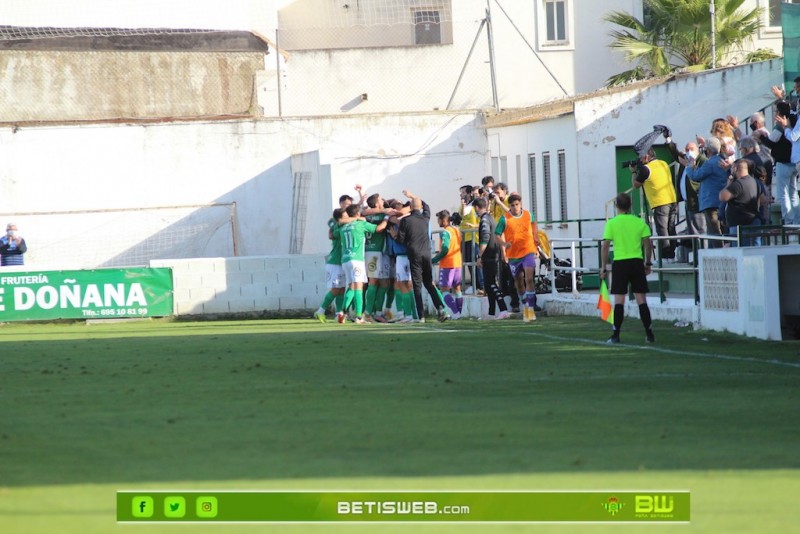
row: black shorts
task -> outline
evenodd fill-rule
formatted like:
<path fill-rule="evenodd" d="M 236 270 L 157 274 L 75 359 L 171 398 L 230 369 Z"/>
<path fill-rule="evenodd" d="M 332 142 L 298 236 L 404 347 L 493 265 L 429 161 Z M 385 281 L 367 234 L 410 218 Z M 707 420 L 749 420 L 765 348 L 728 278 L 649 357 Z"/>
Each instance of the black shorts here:
<path fill-rule="evenodd" d="M 612 265 L 612 281 L 610 294 L 627 294 L 629 283 L 633 293 L 647 293 L 649 290 L 646 278 L 644 262 L 642 259 L 630 259 L 626 260 L 615 260 Z"/>

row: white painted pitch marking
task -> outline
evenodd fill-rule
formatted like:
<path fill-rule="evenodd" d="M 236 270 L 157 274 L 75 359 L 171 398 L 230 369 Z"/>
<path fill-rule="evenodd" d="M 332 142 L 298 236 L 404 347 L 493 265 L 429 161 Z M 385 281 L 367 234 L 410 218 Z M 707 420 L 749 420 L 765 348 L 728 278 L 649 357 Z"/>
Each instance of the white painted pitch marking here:
<path fill-rule="evenodd" d="M 751 363 L 762 363 L 798 369 L 800 369 L 800 363 L 785 362 L 778 360 L 767 360 L 741 356 L 719 355 L 688 351 L 681 351 L 659 347 L 652 345 L 636 345 L 637 349 L 674 355 L 734 361 L 739 361 Z M 536 336 L 558 341 L 580 342 L 599 346 L 610 347 L 605 342 L 592 339 L 573 337 L 568 337 L 558 336 L 536 332 L 521 332 L 525 335 Z"/>

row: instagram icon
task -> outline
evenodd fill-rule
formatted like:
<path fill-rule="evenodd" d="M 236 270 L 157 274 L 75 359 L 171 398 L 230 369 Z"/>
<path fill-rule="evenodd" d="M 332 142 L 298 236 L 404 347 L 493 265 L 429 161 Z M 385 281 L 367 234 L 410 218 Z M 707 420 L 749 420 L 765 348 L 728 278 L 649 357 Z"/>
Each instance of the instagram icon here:
<path fill-rule="evenodd" d="M 216 497 L 210 496 L 199 496 L 196 501 L 196 514 L 198 518 L 215 518 L 218 513 L 218 502 Z"/>

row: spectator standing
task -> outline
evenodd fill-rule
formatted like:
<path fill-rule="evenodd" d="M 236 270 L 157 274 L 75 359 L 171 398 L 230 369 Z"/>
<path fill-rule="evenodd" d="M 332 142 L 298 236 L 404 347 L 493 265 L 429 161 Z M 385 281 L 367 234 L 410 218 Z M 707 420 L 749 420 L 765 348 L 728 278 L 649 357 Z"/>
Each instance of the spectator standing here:
<path fill-rule="evenodd" d="M 680 154 L 675 143 L 668 139 L 667 147 L 673 158 L 679 162 L 680 166 L 677 173 L 678 179 L 676 190 L 679 199 L 685 200 L 685 206 L 687 230 L 689 234 L 701 235 L 706 233 L 706 219 L 699 207 L 698 193 L 700 184 L 689 179 L 687 169 L 702 165 L 707 158 L 700 152 L 696 142 L 690 142 L 685 145 L 684 153 Z"/>
<path fill-rule="evenodd" d="M 16 223 L 8 223 L 6 233 L 0 240 L 0 265 L 5 266 L 19 266 L 24 265 L 24 255 L 27 251 L 27 246 L 25 241 L 18 233 L 18 229 Z"/>
<path fill-rule="evenodd" d="M 786 212 L 784 216 L 784 222 L 790 221 L 796 225 L 800 220 L 800 208 L 796 199 L 797 195 L 797 187 L 796 180 L 800 163 L 800 128 L 796 119 L 796 116 L 792 117 L 781 112 L 781 107 L 775 118 L 776 124 L 783 130 L 784 136 L 791 144 L 790 163 L 793 167 L 792 174 L 787 179 L 786 175 L 790 171 L 783 169 L 783 176 L 778 179 L 777 190 L 778 201 L 780 202 L 782 214 Z"/>
<path fill-rule="evenodd" d="M 702 165 L 687 169 L 687 175 L 689 179 L 701 183 L 698 197 L 700 210 L 705 214 L 707 233 L 711 235 L 722 235 L 719 214 L 720 205 L 719 193 L 727 185 L 728 171 L 720 165 L 724 160 L 720 154 L 721 144 L 718 138 L 712 137 L 706 143 L 704 148 L 708 158 Z M 721 247 L 721 242 L 711 243 L 711 247 Z M 681 161 L 685 166 L 688 162 Z"/>

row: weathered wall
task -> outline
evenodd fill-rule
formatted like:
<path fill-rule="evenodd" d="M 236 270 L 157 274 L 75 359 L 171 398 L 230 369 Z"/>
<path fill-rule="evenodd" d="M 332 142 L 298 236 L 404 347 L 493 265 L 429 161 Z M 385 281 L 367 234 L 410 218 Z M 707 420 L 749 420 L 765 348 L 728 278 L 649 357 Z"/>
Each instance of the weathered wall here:
<path fill-rule="evenodd" d="M 0 102 L 0 122 L 94 120 L 127 118 L 134 119 L 149 118 L 194 117 L 243 114 L 253 111 L 256 72 L 264 69 L 264 55 L 260 53 L 238 52 L 163 52 L 101 51 L 72 52 L 62 51 L 0 51 L 0 91 L 4 95 Z"/>
<path fill-rule="evenodd" d="M 454 109 L 473 109 L 491 106 L 491 84 L 488 65 L 488 48 L 485 27 L 475 42 L 476 35 L 487 6 L 486 0 L 460 0 L 452 2 L 452 44 L 396 47 L 389 37 L 397 28 L 375 25 L 362 30 L 373 35 L 377 29 L 387 38 L 383 48 L 290 52 L 282 65 L 280 104 L 277 88 L 276 57 L 268 56 L 258 80 L 259 105 L 267 116 L 293 116 L 420 111 L 446 108 L 474 40 L 476 49 L 453 101 Z M 553 76 L 571 96 L 600 88 L 608 77 L 631 67 L 622 54 L 608 49 L 610 26 L 602 18 L 613 10 L 623 10 L 641 18 L 642 0 L 568 1 L 569 44 L 553 46 L 543 43 L 543 0 L 532 2 L 501 2 L 512 23 L 495 3 L 490 3 L 494 28 L 495 55 L 500 106 L 504 108 L 527 106 L 564 96 Z M 3 5 L 4 24 L 33 25 L 199 28 L 254 31 L 275 42 L 279 9 L 299 13 L 296 24 L 302 27 L 304 9 L 313 20 L 315 3 L 296 0 L 229 0 L 222 9 L 217 0 L 172 0 L 168 3 L 154 0 L 77 0 L 56 5 L 46 0 L 4 0 Z M 750 47 L 768 46 L 781 52 L 781 33 L 777 27 L 763 29 Z M 767 0 L 745 0 L 744 9 L 768 6 Z M 355 33 L 351 27 L 335 30 L 345 40 Z M 238 105 L 227 108 L 228 112 L 240 112 L 249 108 Z M 379 44 L 371 37 L 362 43 L 371 47 Z M 366 92 L 370 96 L 366 102 L 357 97 Z M 420 2 L 411 2 L 407 5 L 425 6 Z"/>

